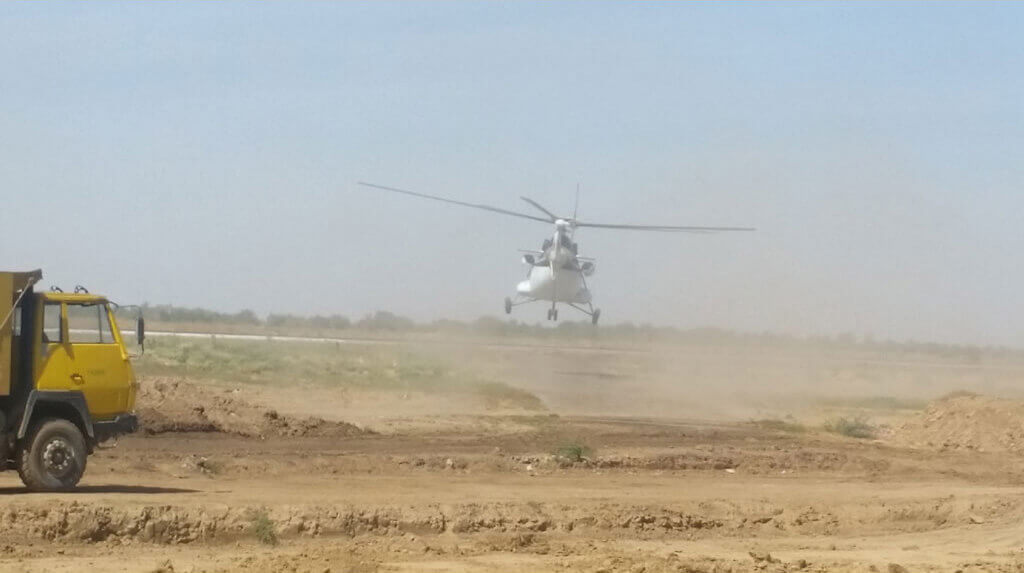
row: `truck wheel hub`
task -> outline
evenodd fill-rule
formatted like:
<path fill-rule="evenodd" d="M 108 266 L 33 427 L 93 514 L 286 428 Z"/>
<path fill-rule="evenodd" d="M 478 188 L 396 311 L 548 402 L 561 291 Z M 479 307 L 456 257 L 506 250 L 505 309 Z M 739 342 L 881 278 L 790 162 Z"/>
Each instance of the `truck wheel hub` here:
<path fill-rule="evenodd" d="M 54 439 L 47 444 L 43 454 L 43 461 L 47 470 L 53 472 L 61 472 L 67 470 L 75 456 L 72 447 L 64 439 Z"/>

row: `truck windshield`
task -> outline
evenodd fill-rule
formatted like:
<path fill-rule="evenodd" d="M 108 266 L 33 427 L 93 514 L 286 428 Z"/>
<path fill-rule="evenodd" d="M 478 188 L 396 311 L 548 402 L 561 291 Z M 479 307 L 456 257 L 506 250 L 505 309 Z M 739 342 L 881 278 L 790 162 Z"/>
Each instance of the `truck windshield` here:
<path fill-rule="evenodd" d="M 112 335 L 106 304 L 68 304 L 67 311 L 70 341 L 74 343 L 94 344 L 99 343 L 114 343 L 115 341 Z"/>

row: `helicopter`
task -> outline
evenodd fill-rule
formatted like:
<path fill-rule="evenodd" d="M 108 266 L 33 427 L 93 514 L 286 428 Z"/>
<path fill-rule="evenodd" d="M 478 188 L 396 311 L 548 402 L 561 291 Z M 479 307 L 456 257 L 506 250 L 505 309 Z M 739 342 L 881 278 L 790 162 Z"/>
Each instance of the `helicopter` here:
<path fill-rule="evenodd" d="M 578 255 L 578 244 L 573 241 L 577 228 L 594 228 L 639 231 L 707 233 L 717 232 L 753 231 L 757 229 L 746 227 L 720 227 L 618 224 L 596 223 L 578 219 L 579 191 L 578 185 L 572 218 L 559 216 L 528 197 L 519 197 L 544 215 L 539 216 L 486 205 L 467 202 L 360 181 L 358 185 L 385 191 L 428 199 L 555 225 L 553 235 L 544 241 L 540 250 L 519 250 L 523 253 L 522 262 L 528 266 L 527 278 L 517 284 L 515 297 L 505 297 L 504 311 L 510 315 L 514 307 L 535 302 L 551 303 L 546 315 L 549 321 L 558 321 L 558 303 L 569 306 L 589 316 L 597 326 L 602 310 L 593 306 L 593 298 L 586 279 L 595 273 L 596 259 Z"/>

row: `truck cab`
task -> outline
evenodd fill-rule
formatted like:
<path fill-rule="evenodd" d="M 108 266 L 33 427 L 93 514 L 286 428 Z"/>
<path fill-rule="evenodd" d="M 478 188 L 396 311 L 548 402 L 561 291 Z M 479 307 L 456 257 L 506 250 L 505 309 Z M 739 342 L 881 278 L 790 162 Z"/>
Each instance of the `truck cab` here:
<path fill-rule="evenodd" d="M 87 458 L 101 442 L 136 430 L 138 425 L 134 410 L 137 383 L 130 358 L 111 304 L 105 297 L 78 288 L 74 293 L 36 291 L 34 287 L 43 278 L 40 270 L 25 273 L 0 272 L 0 401 L 0 459 L 3 469 L 17 469 L 24 483 L 32 490 L 51 491 L 73 489 L 84 473 Z M 138 324 L 138 343 L 142 345 L 143 325 L 140 317 Z"/>

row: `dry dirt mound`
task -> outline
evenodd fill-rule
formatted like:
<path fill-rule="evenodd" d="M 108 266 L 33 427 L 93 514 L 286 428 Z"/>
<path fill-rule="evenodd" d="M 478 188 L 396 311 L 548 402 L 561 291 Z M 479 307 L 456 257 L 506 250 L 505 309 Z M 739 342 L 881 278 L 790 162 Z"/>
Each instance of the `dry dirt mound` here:
<path fill-rule="evenodd" d="M 143 433 L 150 435 L 171 432 L 220 432 L 252 437 L 283 436 L 346 436 L 366 433 L 358 427 L 345 422 L 327 421 L 317 418 L 298 419 L 279 414 L 274 410 L 246 401 L 240 391 L 209 388 L 180 379 L 166 378 L 151 378 L 141 380 L 136 409 Z"/>
<path fill-rule="evenodd" d="M 530 535 L 553 533 L 582 535 L 612 533 L 640 538 L 684 536 L 689 539 L 733 537 L 803 535 L 828 535 L 862 533 L 867 528 L 877 533 L 917 531 L 996 520 L 1019 521 L 1021 504 L 999 499 L 977 502 L 946 497 L 892 503 L 882 506 L 853 506 L 840 508 L 824 505 L 784 506 L 768 500 L 748 501 L 714 498 L 672 506 L 655 507 L 613 503 L 577 504 L 522 502 L 404 505 L 288 505 L 265 507 L 212 504 L 179 506 L 67 502 L 50 500 L 45 503 L 10 503 L 0 511 L 0 534 L 7 540 L 21 539 L 72 542 L 133 541 L 176 544 L 227 541 L 258 535 L 254 528 L 262 522 L 279 537 L 304 537 L 414 534 L 419 535 L 508 533 Z"/>
<path fill-rule="evenodd" d="M 1024 401 L 995 398 L 973 394 L 957 393 L 932 402 L 926 409 L 914 419 L 895 429 L 891 440 L 898 444 L 912 447 L 951 450 L 970 450 L 979 451 L 1024 453 Z"/>

